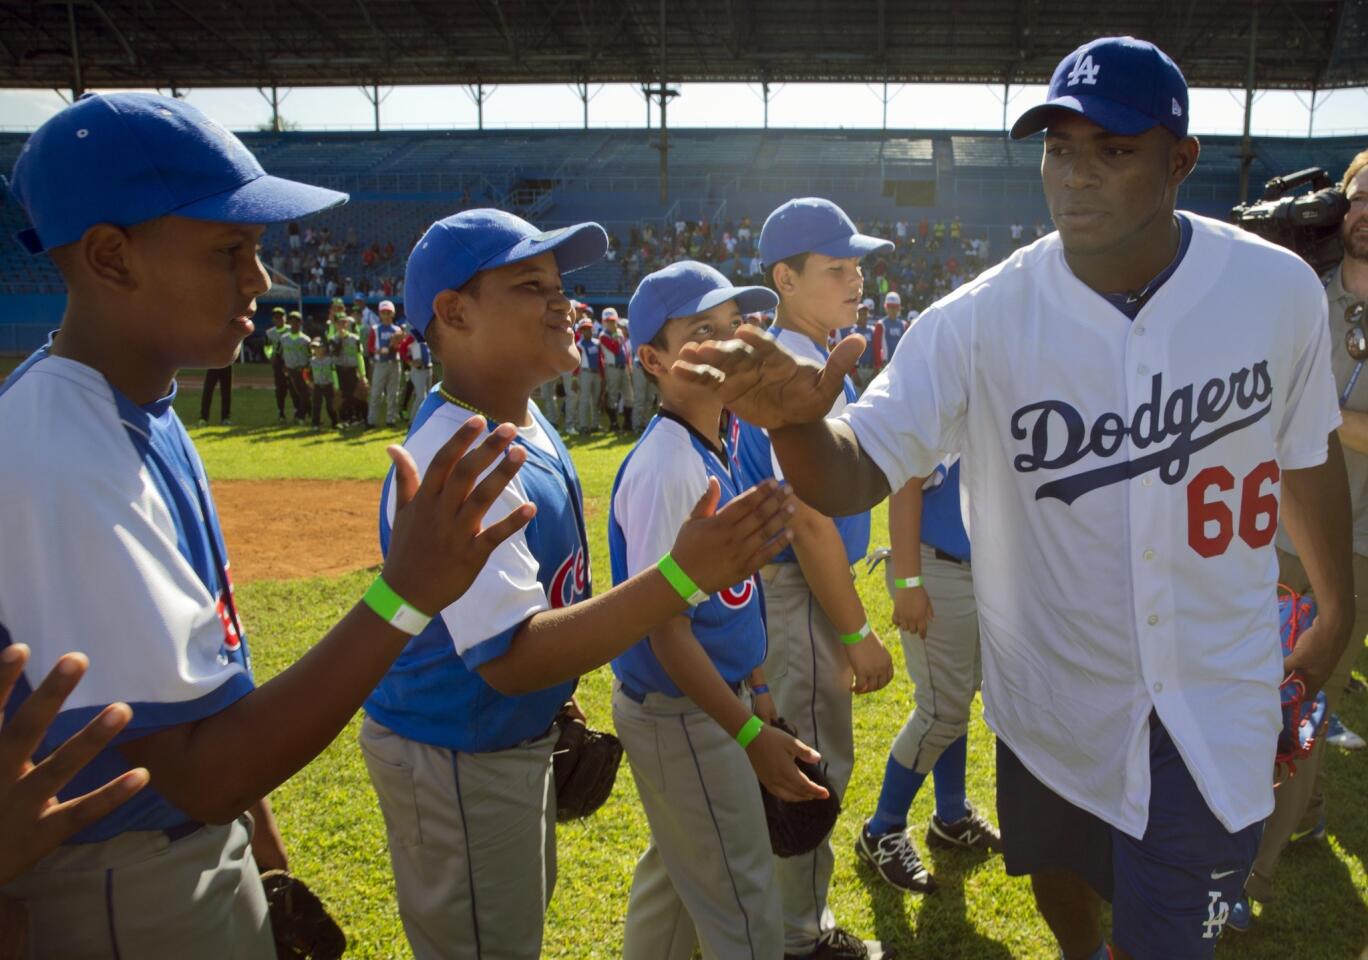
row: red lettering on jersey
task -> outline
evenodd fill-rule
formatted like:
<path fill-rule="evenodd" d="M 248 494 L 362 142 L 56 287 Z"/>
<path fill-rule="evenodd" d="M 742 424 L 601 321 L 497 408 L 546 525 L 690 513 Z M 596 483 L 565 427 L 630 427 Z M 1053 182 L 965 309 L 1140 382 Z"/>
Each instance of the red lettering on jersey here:
<path fill-rule="evenodd" d="M 552 608 L 557 609 L 571 605 L 587 590 L 588 578 L 587 560 L 583 550 L 576 550 L 572 555 L 566 558 L 558 568 L 552 579 L 548 598 Z"/>

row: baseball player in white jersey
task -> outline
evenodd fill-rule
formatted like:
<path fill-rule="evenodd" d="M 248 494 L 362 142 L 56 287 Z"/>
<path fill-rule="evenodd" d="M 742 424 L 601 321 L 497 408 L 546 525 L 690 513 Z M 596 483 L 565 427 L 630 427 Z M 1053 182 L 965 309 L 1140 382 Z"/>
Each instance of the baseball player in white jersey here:
<path fill-rule="evenodd" d="M 738 415 L 768 427 L 777 458 L 802 499 L 830 515 L 860 511 L 960 451 L 981 632 L 985 717 L 998 736 L 998 807 L 1007 871 L 1031 876 L 1038 906 L 1068 960 L 1105 956 L 1098 897 L 1111 899 L 1116 958 L 1209 958 L 1254 858 L 1261 823 L 1273 808 L 1273 760 L 1281 724 L 1278 687 L 1286 671 L 1299 672 L 1314 694 L 1339 660 L 1353 616 L 1348 505 L 1323 290 L 1313 271 L 1292 253 L 1213 220 L 1173 212 L 1178 188 L 1196 163 L 1199 147 L 1187 134 L 1187 87 L 1176 65 L 1151 43 L 1106 37 L 1072 52 L 1056 69 L 1048 103 L 1025 113 L 1012 130 L 1018 136 L 1046 129 L 1041 179 L 1057 230 L 924 311 L 887 368 L 838 420 L 823 419 L 862 346 L 850 337 L 823 366 L 796 358 L 744 327 L 731 342 L 685 348 L 678 367 L 715 386 Z M 1272 541 L 1282 514 L 1320 600 L 1320 615 L 1285 662 L 1280 654 Z"/>

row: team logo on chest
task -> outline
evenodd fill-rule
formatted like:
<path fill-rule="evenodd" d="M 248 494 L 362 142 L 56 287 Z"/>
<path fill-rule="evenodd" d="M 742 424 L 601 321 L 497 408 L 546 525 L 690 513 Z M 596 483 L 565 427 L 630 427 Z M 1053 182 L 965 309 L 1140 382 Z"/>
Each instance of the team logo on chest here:
<path fill-rule="evenodd" d="M 722 604 L 729 609 L 741 609 L 749 604 L 755 592 L 754 578 L 752 577 L 739 584 L 721 591 L 716 595 Z"/>
<path fill-rule="evenodd" d="M 553 609 L 569 606 L 575 602 L 586 592 L 588 580 L 587 560 L 583 549 L 576 549 L 571 556 L 567 557 L 557 569 L 548 590 L 548 599 Z"/>
<path fill-rule="evenodd" d="M 1176 485 L 1186 476 L 1192 455 L 1226 436 L 1252 425 L 1269 414 L 1273 389 L 1267 361 L 1261 361 L 1222 377 L 1215 377 L 1200 386 L 1189 384 L 1165 393 L 1162 373 L 1152 376 L 1150 399 L 1137 407 L 1129 422 L 1119 413 L 1104 412 L 1089 425 L 1077 408 L 1062 400 L 1045 400 L 1025 405 L 1013 413 L 1010 424 L 1013 439 L 1028 441 L 1029 449 L 1013 458 L 1014 468 L 1021 473 L 1066 469 L 1089 455 L 1108 460 L 1113 459 L 1127 439 L 1136 450 L 1168 444 L 1131 460 L 1111 463 L 1045 482 L 1036 490 L 1035 500 L 1057 499 L 1069 505 L 1088 492 L 1156 470 L 1165 484 Z M 1233 407 L 1246 415 L 1216 426 Z"/>

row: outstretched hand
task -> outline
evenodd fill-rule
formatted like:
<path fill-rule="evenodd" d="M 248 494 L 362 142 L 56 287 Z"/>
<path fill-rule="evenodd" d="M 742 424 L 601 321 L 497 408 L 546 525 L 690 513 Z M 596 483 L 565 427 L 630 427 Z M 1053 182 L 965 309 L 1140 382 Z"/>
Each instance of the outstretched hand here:
<path fill-rule="evenodd" d="M 133 713 L 126 704 L 116 703 L 106 707 L 83 728 L 36 765 L 30 760 L 64 703 L 88 668 L 88 659 L 75 653 L 61 656 L 47 676 L 0 731 L 0 837 L 0 886 L 9 882 L 82 829 L 110 813 L 148 784 L 147 769 L 131 769 L 88 794 L 63 802 L 55 796 L 79 770 L 99 754 L 130 721 Z M 17 643 L 0 654 L 0 712 L 8 700 L 29 658 L 28 647 Z"/>
<path fill-rule="evenodd" d="M 471 417 L 435 455 L 421 481 L 411 455 L 400 445 L 387 448 L 395 466 L 396 511 L 383 576 L 390 587 L 410 604 L 425 614 L 435 615 L 464 594 L 484 566 L 493 549 L 532 520 L 536 507 L 525 503 L 487 527 L 484 523 L 485 515 L 526 460 L 526 451 L 511 444 L 517 432 L 513 424 L 500 424 L 476 448 L 469 449 L 486 427 L 483 417 Z"/>
<path fill-rule="evenodd" d="M 693 510 L 690 519 L 682 525 L 670 553 L 704 593 L 711 594 L 742 583 L 786 548 L 793 537 L 788 524 L 795 510 L 790 486 L 769 479 L 732 500 L 719 511 L 720 487 L 716 478 L 710 477 L 707 488 Z"/>
<path fill-rule="evenodd" d="M 727 408 L 746 421 L 767 430 L 823 420 L 843 390 L 845 376 L 853 370 L 865 348 L 865 339 L 856 333 L 845 337 L 832 351 L 824 365 L 798 357 L 779 345 L 770 333 L 745 324 L 736 330 L 733 339 L 683 345 L 671 371 L 686 381 L 713 388 Z"/>

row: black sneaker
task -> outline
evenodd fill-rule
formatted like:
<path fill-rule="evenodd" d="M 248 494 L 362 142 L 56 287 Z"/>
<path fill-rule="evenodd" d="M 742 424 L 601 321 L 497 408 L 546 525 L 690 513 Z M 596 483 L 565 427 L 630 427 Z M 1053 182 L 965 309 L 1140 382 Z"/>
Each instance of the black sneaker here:
<path fill-rule="evenodd" d="M 785 954 L 785 960 L 894 960 L 896 954 L 890 949 L 885 949 L 880 941 L 863 941 L 841 928 L 837 927 L 826 931 L 819 937 L 815 949 L 807 954 Z"/>
<path fill-rule="evenodd" d="M 871 867 L 890 885 L 902 891 L 927 894 L 936 890 L 936 882 L 924 866 L 917 851 L 904 830 L 897 830 L 875 836 L 870 834 L 867 823 L 860 831 L 855 847 L 857 856 Z"/>
<path fill-rule="evenodd" d="M 930 847 L 963 849 L 986 853 L 1000 852 L 1001 848 L 1001 838 L 996 828 L 970 805 L 966 803 L 969 812 L 958 820 L 947 823 L 934 814 L 928 826 L 926 841 Z"/>

